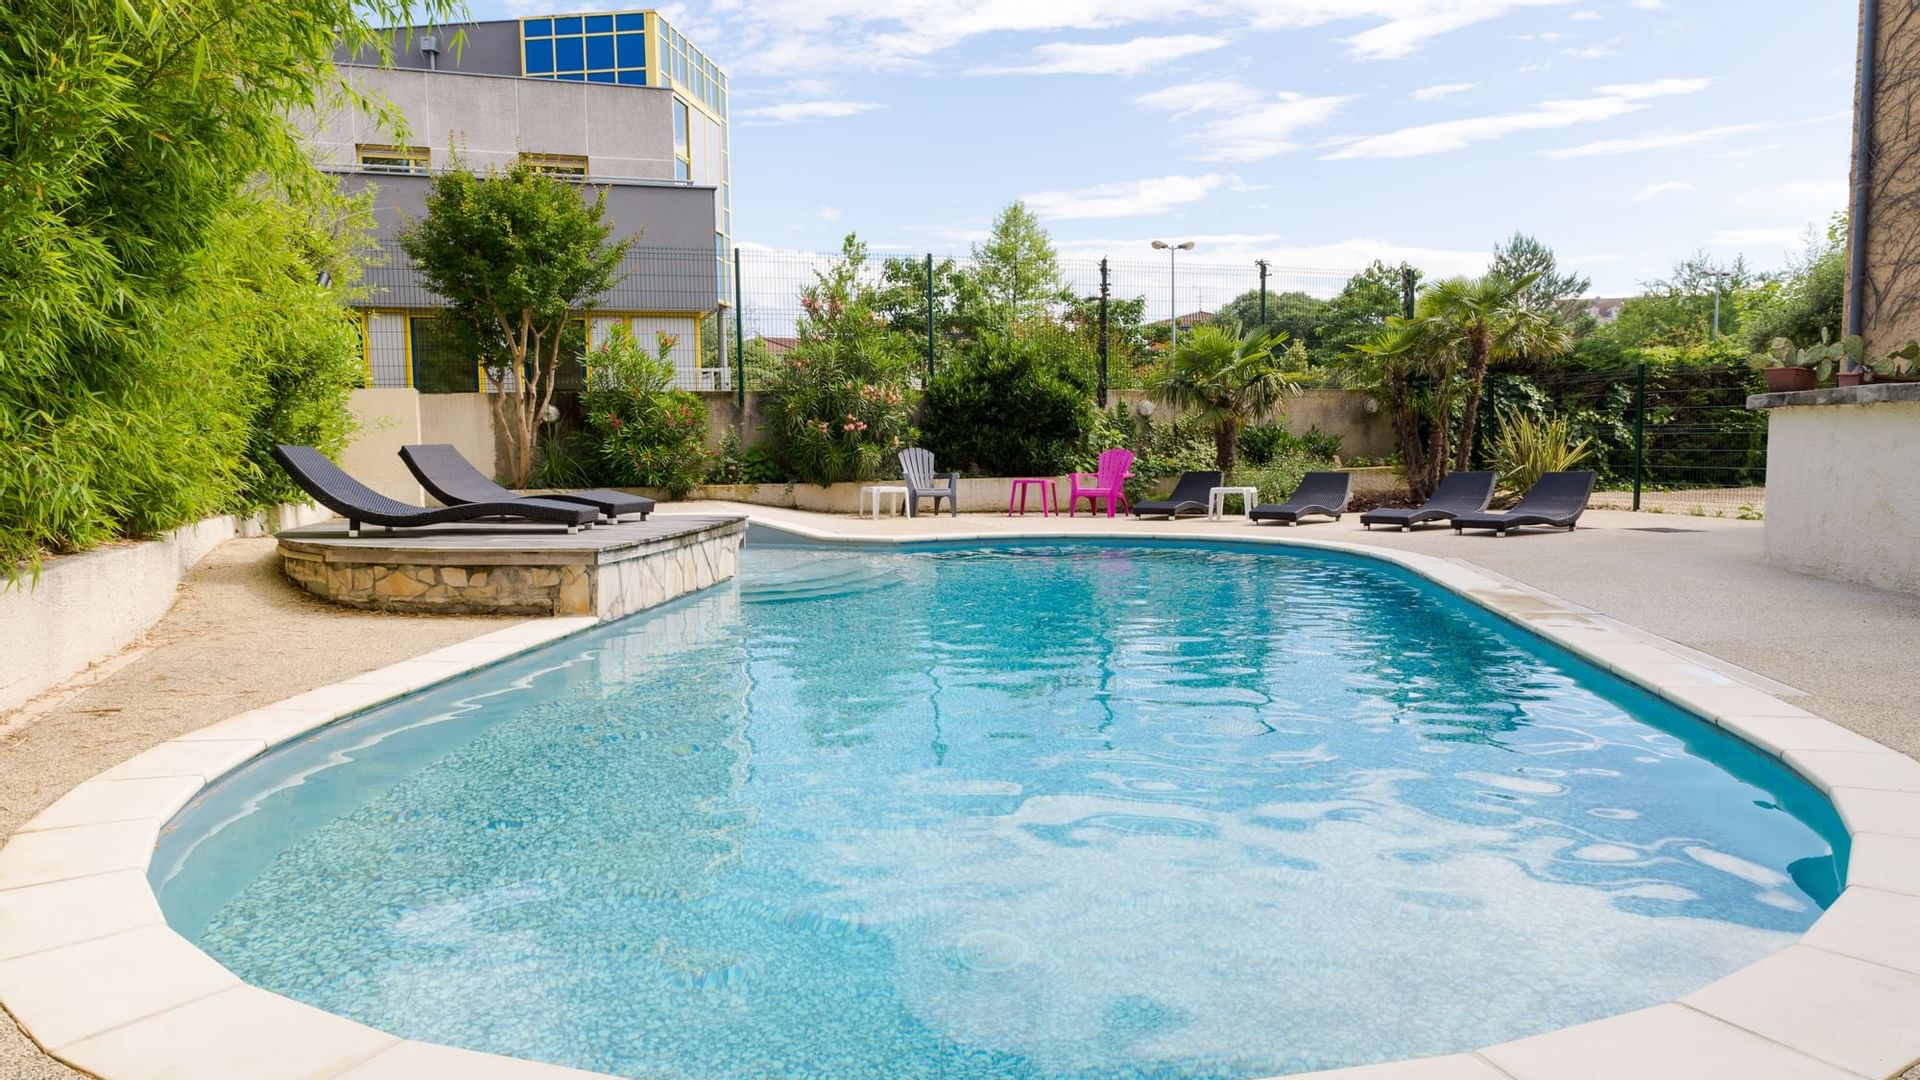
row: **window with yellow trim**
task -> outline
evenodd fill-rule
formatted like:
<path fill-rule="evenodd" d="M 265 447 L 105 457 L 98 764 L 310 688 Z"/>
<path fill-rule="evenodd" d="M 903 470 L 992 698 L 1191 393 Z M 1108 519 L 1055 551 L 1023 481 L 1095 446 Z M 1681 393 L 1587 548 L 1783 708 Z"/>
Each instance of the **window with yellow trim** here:
<path fill-rule="evenodd" d="M 388 174 L 424 174 L 429 171 L 430 155 L 429 148 L 422 146 L 399 146 L 372 144 L 357 144 L 356 149 L 359 166 L 363 171 Z"/>
<path fill-rule="evenodd" d="M 541 174 L 564 178 L 585 178 L 588 174 L 588 158 L 582 155 L 541 154 L 522 152 L 519 159 Z"/>
<path fill-rule="evenodd" d="M 672 104 L 673 118 L 674 150 L 676 158 L 676 169 L 675 178 L 681 180 L 691 180 L 690 117 L 689 107 L 687 103 L 676 98 Z"/>

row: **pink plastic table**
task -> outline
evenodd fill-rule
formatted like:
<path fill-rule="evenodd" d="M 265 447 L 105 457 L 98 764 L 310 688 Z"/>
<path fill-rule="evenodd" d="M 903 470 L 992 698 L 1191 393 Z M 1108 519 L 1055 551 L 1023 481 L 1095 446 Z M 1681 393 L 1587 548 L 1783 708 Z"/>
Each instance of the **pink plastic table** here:
<path fill-rule="evenodd" d="M 1027 493 L 1029 487 L 1038 487 L 1040 492 L 1040 505 L 1043 516 L 1048 516 L 1057 509 L 1054 497 L 1054 479 L 1050 477 L 1021 477 L 1012 479 L 1008 510 L 1008 516 L 1015 514 L 1014 501 L 1017 493 L 1019 505 L 1019 512 L 1023 517 L 1026 511 Z"/>

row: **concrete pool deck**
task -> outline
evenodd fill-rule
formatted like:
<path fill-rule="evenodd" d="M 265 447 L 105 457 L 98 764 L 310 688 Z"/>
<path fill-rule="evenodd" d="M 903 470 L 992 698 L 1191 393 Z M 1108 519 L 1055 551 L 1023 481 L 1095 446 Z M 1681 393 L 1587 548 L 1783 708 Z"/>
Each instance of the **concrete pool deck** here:
<path fill-rule="evenodd" d="M 1800 943 L 1675 1003 L 1448 1058 L 1341 1072 L 1363 1078 L 1760 1077 L 1889 1077 L 1920 1057 L 1920 765 L 1843 729 L 1871 736 L 1911 756 L 1920 746 L 1920 720 L 1910 705 L 1920 680 L 1906 658 L 1920 619 L 1920 602 L 1769 569 L 1761 562 L 1759 525 L 1727 520 L 1593 512 L 1578 533 L 1459 537 L 1444 529 L 1416 534 L 1362 532 L 1354 520 L 1295 528 L 1252 526 L 1243 519 L 1167 523 L 981 515 L 864 521 L 793 511 L 710 503 L 670 507 L 688 513 L 747 512 L 762 522 L 852 539 L 1096 535 L 1268 540 L 1374 548 L 1445 586 L 1507 614 L 1776 752 L 1832 793 L 1857 845 L 1849 892 Z M 579 1073 L 403 1041 L 243 985 L 163 927 L 141 874 L 155 831 L 207 780 L 263 748 L 380 700 L 572 631 L 579 620 L 539 620 L 402 664 L 168 742 L 61 797 L 0 853 L 0 999 L 43 1046 L 108 1080 L 142 1077 L 392 1076 L 555 1077 Z M 11 729 L 28 733 L 137 669 L 192 671 L 200 646 L 189 637 L 157 647 L 99 684 Z M 290 626 L 306 650 L 347 649 L 355 626 L 392 625 L 392 617 L 346 614 L 336 627 Z M 73 774 L 86 777 L 142 748 L 113 742 L 67 748 Z M 23 765 L 5 721 L 0 720 L 0 774 Z M 0 832 L 42 807 L 8 800 Z M 308 688 L 276 671 L 267 681 L 288 691 Z M 0 1071 L 16 1060 L 0 1038 Z M 192 700 L 196 686 L 168 690 Z M 144 708 L 139 692 L 122 709 Z"/>

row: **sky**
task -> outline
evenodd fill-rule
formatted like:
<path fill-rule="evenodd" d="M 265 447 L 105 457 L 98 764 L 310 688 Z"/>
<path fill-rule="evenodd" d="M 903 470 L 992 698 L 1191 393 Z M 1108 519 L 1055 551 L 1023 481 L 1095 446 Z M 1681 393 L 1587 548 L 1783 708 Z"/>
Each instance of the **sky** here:
<path fill-rule="evenodd" d="M 686 0 L 659 8 L 730 74 L 735 240 L 748 247 L 830 250 L 852 229 L 882 252 L 966 253 L 1004 203 L 1019 197 L 1038 213 L 1064 255 L 1150 261 L 1149 240 L 1193 241 L 1192 263 L 1354 270 L 1374 259 L 1408 259 L 1432 274 L 1477 273 L 1496 242 L 1522 229 L 1552 245 L 1564 265 L 1591 276 L 1594 295 L 1628 295 L 1697 251 L 1778 269 L 1846 199 L 1858 0 L 843 0 Z M 528 0 L 473 0 L 477 18 L 621 6 Z"/>

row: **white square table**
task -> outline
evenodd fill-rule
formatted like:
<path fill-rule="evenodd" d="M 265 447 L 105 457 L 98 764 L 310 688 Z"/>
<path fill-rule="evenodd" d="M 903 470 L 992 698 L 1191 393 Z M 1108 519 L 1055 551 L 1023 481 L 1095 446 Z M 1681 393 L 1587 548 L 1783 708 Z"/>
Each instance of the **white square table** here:
<path fill-rule="evenodd" d="M 1209 492 L 1208 515 L 1209 520 L 1218 520 L 1224 515 L 1224 498 L 1230 495 L 1239 495 L 1243 502 L 1243 513 L 1250 511 L 1256 503 L 1258 496 L 1257 488 L 1250 486 L 1222 486 L 1211 488 Z"/>

